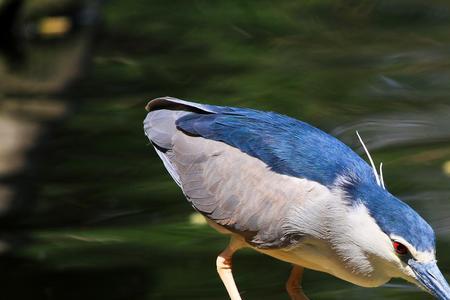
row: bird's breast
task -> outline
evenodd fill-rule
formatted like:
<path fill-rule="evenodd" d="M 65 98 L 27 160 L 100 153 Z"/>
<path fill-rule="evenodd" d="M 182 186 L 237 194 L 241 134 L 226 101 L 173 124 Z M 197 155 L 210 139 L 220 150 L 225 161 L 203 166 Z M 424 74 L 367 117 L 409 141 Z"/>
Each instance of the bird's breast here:
<path fill-rule="evenodd" d="M 376 268 L 370 272 L 360 273 L 347 267 L 345 263 L 342 259 L 330 246 L 327 241 L 313 240 L 305 240 L 304 242 L 292 248 L 278 249 L 255 249 L 257 251 L 289 263 L 305 267 L 305 268 L 327 273 L 346 281 L 350 282 L 356 285 L 366 287 L 376 287 L 384 284 L 391 279 L 391 278 L 382 272 L 378 272 Z"/>

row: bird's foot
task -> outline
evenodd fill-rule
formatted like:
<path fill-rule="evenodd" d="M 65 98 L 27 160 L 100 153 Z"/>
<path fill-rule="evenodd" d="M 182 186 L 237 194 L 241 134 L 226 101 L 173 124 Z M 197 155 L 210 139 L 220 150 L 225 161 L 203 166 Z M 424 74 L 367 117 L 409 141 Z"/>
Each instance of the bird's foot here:
<path fill-rule="evenodd" d="M 292 300 L 309 300 L 309 298 L 304 294 L 303 289 L 300 284 L 302 279 L 303 275 L 304 268 L 299 266 L 294 265 L 289 278 L 287 282 L 286 283 L 286 289 L 291 299 Z"/>
<path fill-rule="evenodd" d="M 232 257 L 235 251 L 243 247 L 243 243 L 238 240 L 232 238 L 229 245 L 223 252 L 218 255 L 216 262 L 217 270 L 220 277 L 228 292 L 229 296 L 231 300 L 241 300 L 240 295 L 233 278 L 232 271 Z"/>

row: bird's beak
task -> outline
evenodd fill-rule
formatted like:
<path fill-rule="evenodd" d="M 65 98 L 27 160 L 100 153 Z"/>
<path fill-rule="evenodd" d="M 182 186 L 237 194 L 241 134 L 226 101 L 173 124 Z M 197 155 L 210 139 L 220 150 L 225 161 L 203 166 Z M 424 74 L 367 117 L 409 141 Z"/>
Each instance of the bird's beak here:
<path fill-rule="evenodd" d="M 437 298 L 441 300 L 450 300 L 450 288 L 447 282 L 437 266 L 436 262 L 424 263 L 420 263 L 412 259 L 410 259 L 408 263 L 414 272 L 420 285 L 426 290 Z"/>

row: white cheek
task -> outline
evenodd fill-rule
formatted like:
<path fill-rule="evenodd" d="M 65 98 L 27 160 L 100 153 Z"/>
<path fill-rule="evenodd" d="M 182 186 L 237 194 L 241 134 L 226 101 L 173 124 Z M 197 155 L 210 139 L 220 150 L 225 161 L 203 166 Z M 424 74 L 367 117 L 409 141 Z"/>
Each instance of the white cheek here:
<path fill-rule="evenodd" d="M 381 273 L 385 273 L 382 264 L 387 261 L 397 260 L 398 258 L 393 254 L 391 242 L 388 236 L 384 234 L 374 220 L 369 214 L 366 207 L 361 204 L 354 207 L 347 208 L 346 217 L 346 221 L 342 223 L 342 228 L 335 228 L 339 233 L 333 239 L 333 243 L 337 252 L 348 264 L 352 268 L 354 272 L 365 274 Z"/>
<path fill-rule="evenodd" d="M 362 248 L 368 251 L 372 254 L 379 255 L 390 255 L 392 252 L 391 248 L 392 248 L 390 239 L 388 237 L 379 227 L 374 220 L 369 214 L 366 207 L 361 204 L 356 206 L 350 216 L 349 222 L 350 221 L 353 228 L 353 234 L 356 241 L 358 241 Z"/>

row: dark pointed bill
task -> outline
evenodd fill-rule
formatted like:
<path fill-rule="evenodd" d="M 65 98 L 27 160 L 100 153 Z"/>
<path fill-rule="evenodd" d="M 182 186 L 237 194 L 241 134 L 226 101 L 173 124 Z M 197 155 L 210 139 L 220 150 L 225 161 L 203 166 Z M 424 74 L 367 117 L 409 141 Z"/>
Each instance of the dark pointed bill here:
<path fill-rule="evenodd" d="M 450 300 L 450 288 L 446 280 L 440 271 L 436 263 L 437 262 L 432 262 L 424 264 L 411 259 L 408 263 L 413 270 L 416 275 L 419 282 L 425 289 L 437 298 L 441 300 Z"/>

